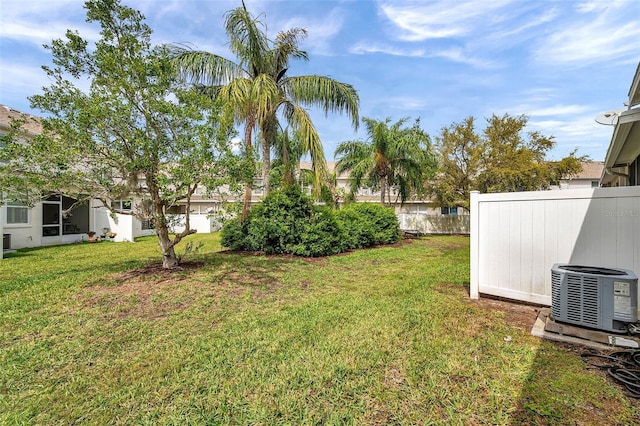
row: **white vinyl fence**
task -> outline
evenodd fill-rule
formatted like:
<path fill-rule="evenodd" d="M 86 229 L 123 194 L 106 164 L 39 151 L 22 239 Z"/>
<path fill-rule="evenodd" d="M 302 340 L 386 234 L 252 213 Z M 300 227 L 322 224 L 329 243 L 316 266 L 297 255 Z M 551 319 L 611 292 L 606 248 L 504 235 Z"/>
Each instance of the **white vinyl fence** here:
<path fill-rule="evenodd" d="M 438 215 L 419 213 L 401 213 L 397 215 L 399 223 L 400 229 L 407 232 L 414 232 L 422 234 L 469 234 L 470 230 L 470 215 Z"/>
<path fill-rule="evenodd" d="M 471 273 L 470 294 L 472 298 L 478 298 L 480 293 L 534 303 L 551 305 L 551 268 L 554 263 L 567 263 L 629 269 L 640 275 L 640 186 L 628 187 L 490 194 L 471 193 Z"/>

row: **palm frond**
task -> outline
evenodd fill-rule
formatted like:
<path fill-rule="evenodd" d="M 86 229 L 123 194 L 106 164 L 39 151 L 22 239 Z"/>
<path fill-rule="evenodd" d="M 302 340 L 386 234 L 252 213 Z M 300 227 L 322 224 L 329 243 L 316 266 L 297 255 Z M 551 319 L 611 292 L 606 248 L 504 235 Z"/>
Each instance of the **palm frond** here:
<path fill-rule="evenodd" d="M 237 78 L 242 78 L 247 76 L 247 72 L 239 65 L 223 57 L 204 51 L 197 51 L 181 45 L 169 45 L 168 47 L 170 60 L 176 68 L 180 76 L 193 84 L 208 86 L 223 85 L 228 83 Z"/>
<path fill-rule="evenodd" d="M 289 58 L 300 59 L 307 61 L 309 59 L 307 52 L 299 49 L 298 47 L 300 40 L 307 37 L 307 31 L 303 28 L 294 28 L 279 33 L 277 37 L 273 51 L 275 63 L 274 64 L 275 68 L 280 70 L 288 67 Z"/>
<path fill-rule="evenodd" d="M 251 102 L 255 104 L 258 117 L 261 123 L 264 123 L 274 115 L 276 107 L 280 98 L 278 87 L 273 77 L 267 74 L 259 74 L 257 77 L 253 78 L 251 88 Z"/>
<path fill-rule="evenodd" d="M 321 184 L 326 181 L 328 174 L 324 151 L 322 143 L 309 115 L 302 107 L 294 104 L 289 104 L 288 110 L 289 115 L 287 118 L 291 126 L 296 132 L 300 142 L 302 153 L 309 153 L 312 161 L 314 173 L 314 191 L 319 192 L 321 188 Z"/>
<path fill-rule="evenodd" d="M 282 80 L 281 84 L 288 98 L 297 103 L 308 106 L 320 107 L 327 114 L 330 112 L 344 113 L 350 115 L 353 127 L 357 130 L 359 123 L 359 97 L 357 92 L 353 86 L 327 77 L 315 75 L 301 76 L 288 77 Z"/>
<path fill-rule="evenodd" d="M 225 23 L 225 27 L 230 43 L 230 50 L 239 58 L 241 66 L 246 66 L 250 75 L 254 77 L 269 70 L 266 65 L 269 47 L 269 41 L 266 34 L 266 28 L 264 24 L 256 18 L 252 17 L 244 5 L 232 10 L 227 13 Z"/>

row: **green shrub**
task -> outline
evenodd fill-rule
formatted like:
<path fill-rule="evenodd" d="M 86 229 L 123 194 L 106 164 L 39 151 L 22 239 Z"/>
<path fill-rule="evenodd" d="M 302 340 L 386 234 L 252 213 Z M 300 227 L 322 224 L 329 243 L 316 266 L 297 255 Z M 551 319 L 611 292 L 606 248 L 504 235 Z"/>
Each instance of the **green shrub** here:
<path fill-rule="evenodd" d="M 360 247 L 366 247 L 374 245 L 395 243 L 400 240 L 401 236 L 398 222 L 393 208 L 385 207 L 379 204 L 373 203 L 354 203 L 344 207 L 339 216 L 343 221 L 343 225 L 349 234 L 358 244 L 355 248 Z"/>
<path fill-rule="evenodd" d="M 354 249 L 368 247 L 374 245 L 374 231 L 372 227 L 355 208 L 351 208 L 352 204 L 347 207 L 341 209 L 336 212 L 336 218 L 341 223 L 345 236 L 344 244 L 346 249 Z"/>
<path fill-rule="evenodd" d="M 334 211 L 330 208 L 325 206 L 318 206 L 314 208 L 313 221 L 307 227 L 301 238 L 301 243 L 293 254 L 316 257 L 337 254 L 349 249 L 345 244 L 346 236 L 341 225 L 336 218 Z"/>
<path fill-rule="evenodd" d="M 346 250 L 396 242 L 400 239 L 399 226 L 393 209 L 387 208 L 377 204 L 362 203 L 352 204 L 337 212 L 326 206 L 314 206 L 311 198 L 306 195 L 297 187 L 291 187 L 284 190 L 274 190 L 258 205 L 253 207 L 246 222 L 241 226 L 237 220 L 227 221 L 222 229 L 222 245 L 234 250 L 263 251 L 268 254 L 292 254 L 300 256 L 322 256 L 340 253 Z"/>
<path fill-rule="evenodd" d="M 246 249 L 245 244 L 245 239 L 246 227 L 244 227 L 239 223 L 238 219 L 232 219 L 224 221 L 221 231 L 221 245 L 235 251 L 244 250 Z"/>
<path fill-rule="evenodd" d="M 259 204 L 251 209 L 248 219 L 243 226 L 239 226 L 237 220 L 225 223 L 223 228 L 222 243 L 225 247 L 235 250 L 264 251 L 269 254 L 293 253 L 295 251 L 303 251 L 299 247 L 302 237 L 311 222 L 313 215 L 313 204 L 311 199 L 302 193 L 298 187 L 292 187 L 285 190 L 274 190 Z"/>

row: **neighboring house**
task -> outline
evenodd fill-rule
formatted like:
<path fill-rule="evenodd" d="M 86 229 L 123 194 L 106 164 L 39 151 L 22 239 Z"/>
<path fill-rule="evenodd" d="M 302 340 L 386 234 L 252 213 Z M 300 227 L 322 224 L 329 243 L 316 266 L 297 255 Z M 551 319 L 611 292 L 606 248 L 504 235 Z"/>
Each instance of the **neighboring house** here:
<path fill-rule="evenodd" d="M 130 216 L 117 214 L 112 218 L 100 202 L 96 200 L 73 207 L 77 200 L 63 195 L 51 195 L 31 208 L 5 197 L 0 208 L 0 232 L 3 236 L 3 250 L 73 243 L 87 240 L 90 230 L 101 236 L 108 231 L 117 232 L 115 241 L 129 240 L 153 231 L 147 231 L 141 221 L 136 221 Z M 42 131 L 40 119 L 0 104 L 0 136 L 8 133 L 12 119 L 25 119 L 21 138 L 26 142 Z M 0 195 L 5 195 L 0 187 Z M 126 210 L 126 201 L 124 205 L 122 210 Z"/>
<path fill-rule="evenodd" d="M 11 249 L 68 243 L 82 240 L 89 230 L 90 218 L 90 210 L 88 205 L 82 205 L 66 213 L 76 200 L 58 195 L 53 195 L 37 204 L 34 208 L 30 208 L 14 200 L 4 199 L 0 209 L 0 227 L 3 237 L 3 249 Z M 0 135 L 4 135 L 9 131 L 11 120 L 16 119 L 22 119 L 26 121 L 22 126 L 23 131 L 20 137 L 27 141 L 40 132 L 42 128 L 39 118 L 20 112 L 0 104 Z"/>
<path fill-rule="evenodd" d="M 575 189 L 596 188 L 600 186 L 599 182 L 604 169 L 604 162 L 590 161 L 582 162 L 582 171 L 575 176 L 568 178 L 561 179 L 559 186 L 554 186 L 550 189 Z"/>
<path fill-rule="evenodd" d="M 402 214 L 417 213 L 435 215 L 459 215 L 466 214 L 463 208 L 444 208 L 438 207 L 431 199 L 421 199 L 413 198 L 406 200 L 404 204 L 401 204 L 399 198 L 396 200 L 396 194 L 392 189 L 391 196 L 391 200 L 397 214 Z M 357 202 L 369 202 L 380 203 L 380 192 L 372 190 L 368 188 L 360 188 L 355 195 Z M 350 189 L 350 177 L 346 172 L 336 176 L 336 189 L 345 195 L 349 193 Z M 335 173 L 335 162 L 327 162 L 328 171 L 330 175 Z M 311 163 L 303 161 L 299 164 L 301 169 L 311 170 Z M 311 192 L 311 187 L 303 187 L 307 192 Z"/>
<path fill-rule="evenodd" d="M 619 114 L 615 123 L 613 133 L 604 164 L 604 170 L 601 176 L 600 183 L 602 187 L 629 186 L 635 186 L 640 185 L 640 64 L 638 64 L 628 95 L 628 109 Z"/>

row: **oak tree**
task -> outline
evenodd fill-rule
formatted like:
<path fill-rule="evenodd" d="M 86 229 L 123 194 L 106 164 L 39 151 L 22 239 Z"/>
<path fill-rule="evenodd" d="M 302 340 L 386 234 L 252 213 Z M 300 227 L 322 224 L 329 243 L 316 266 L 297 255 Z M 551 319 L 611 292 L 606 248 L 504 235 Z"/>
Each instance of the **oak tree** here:
<path fill-rule="evenodd" d="M 229 143 L 232 126 L 222 120 L 221 107 L 210 99 L 191 90 L 178 79 L 165 48 L 151 46 L 151 32 L 140 12 L 120 4 L 119 0 L 95 0 L 86 2 L 87 21 L 100 25 L 100 39 L 93 45 L 74 31 L 68 30 L 64 39 L 57 39 L 46 47 L 53 56 L 53 65 L 43 67 L 51 81 L 50 86 L 43 88 L 43 93 L 30 98 L 32 106 L 44 112 L 43 132 L 26 144 L 14 139 L 5 145 L 0 175 L 5 176 L 12 174 L 12 180 L 5 179 L 5 192 L 14 189 L 14 197 L 38 194 L 63 193 L 82 202 L 99 198 L 108 209 L 114 199 L 137 199 L 130 213 L 153 222 L 163 257 L 163 267 L 170 268 L 177 266 L 179 261 L 175 248 L 180 241 L 197 230 L 190 228 L 190 201 L 197 188 L 203 186 L 210 190 L 228 183 L 230 171 L 239 169 Z M 184 230 L 173 234 L 167 213 L 168 207 L 185 204 Z"/>
<path fill-rule="evenodd" d="M 429 189 L 439 205 L 445 207 L 459 206 L 469 209 L 471 190 L 477 190 L 483 193 L 525 191 L 548 189 L 552 185 L 557 185 L 562 178 L 573 176 L 580 172 L 582 168 L 581 162 L 587 160 L 586 156 L 578 156 L 575 151 L 559 161 L 549 161 L 546 156 L 555 145 L 554 137 L 544 135 L 536 131 L 524 132 L 529 118 L 523 115 L 515 116 L 507 114 L 500 116 L 494 114 L 486 120 L 487 126 L 480 133 L 476 128 L 475 119 L 471 117 L 442 129 L 436 140 L 435 146 L 438 158 L 438 172 L 429 185 Z"/>

